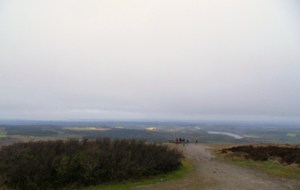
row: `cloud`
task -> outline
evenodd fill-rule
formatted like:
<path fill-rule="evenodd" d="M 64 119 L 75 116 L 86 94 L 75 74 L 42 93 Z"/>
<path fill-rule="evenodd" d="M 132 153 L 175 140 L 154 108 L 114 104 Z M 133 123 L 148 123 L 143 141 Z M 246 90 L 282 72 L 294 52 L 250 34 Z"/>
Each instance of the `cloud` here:
<path fill-rule="evenodd" d="M 299 117 L 300 95 L 300 47 L 299 4 L 295 1 L 239 1 L 235 0 L 225 1 L 185 1 L 169 0 L 139 1 L 135 0 L 123 1 L 83 1 L 58 0 L 43 2 L 33 0 L 25 2 L 14 0 L 1 2 L 0 21 L 0 90 L 0 118 L 31 118 L 35 119 L 92 118 L 167 118 L 171 119 L 184 118 L 204 118 L 212 115 L 232 118 L 241 116 L 258 117 Z"/>

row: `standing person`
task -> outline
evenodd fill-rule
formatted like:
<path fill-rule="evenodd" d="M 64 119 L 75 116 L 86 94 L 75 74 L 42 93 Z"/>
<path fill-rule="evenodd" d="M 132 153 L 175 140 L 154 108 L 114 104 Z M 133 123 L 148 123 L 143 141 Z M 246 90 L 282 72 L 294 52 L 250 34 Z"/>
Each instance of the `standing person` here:
<path fill-rule="evenodd" d="M 196 135 L 195 140 L 195 144 L 199 143 L 198 142 L 198 137 Z"/>
<path fill-rule="evenodd" d="M 176 139 L 176 144 L 178 144 L 178 140 L 179 141 L 177 137 Z"/>

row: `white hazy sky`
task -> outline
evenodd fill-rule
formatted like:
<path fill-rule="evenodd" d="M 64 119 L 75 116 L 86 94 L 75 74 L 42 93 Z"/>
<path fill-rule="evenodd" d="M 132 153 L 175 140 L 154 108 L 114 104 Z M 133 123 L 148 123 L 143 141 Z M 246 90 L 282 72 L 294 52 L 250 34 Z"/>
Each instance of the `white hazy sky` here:
<path fill-rule="evenodd" d="M 42 0 L 0 0 L 0 119 L 202 119 L 213 118 L 242 119 L 281 118 L 294 120 L 300 118 L 300 0 Z"/>

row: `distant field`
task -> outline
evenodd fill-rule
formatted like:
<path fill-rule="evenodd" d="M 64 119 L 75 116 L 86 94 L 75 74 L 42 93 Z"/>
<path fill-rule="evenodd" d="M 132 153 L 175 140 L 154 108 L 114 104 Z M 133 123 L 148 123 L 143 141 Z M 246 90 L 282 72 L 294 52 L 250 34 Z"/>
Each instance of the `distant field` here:
<path fill-rule="evenodd" d="M 7 137 L 7 132 L 2 129 L 0 129 L 0 139 L 3 138 Z"/>
<path fill-rule="evenodd" d="M 287 136 L 290 137 L 296 137 L 298 135 L 295 133 L 287 133 Z"/>
<path fill-rule="evenodd" d="M 63 129 L 66 129 L 64 130 L 79 131 L 106 131 L 111 130 L 111 128 L 107 128 L 95 127 L 68 127 Z"/>

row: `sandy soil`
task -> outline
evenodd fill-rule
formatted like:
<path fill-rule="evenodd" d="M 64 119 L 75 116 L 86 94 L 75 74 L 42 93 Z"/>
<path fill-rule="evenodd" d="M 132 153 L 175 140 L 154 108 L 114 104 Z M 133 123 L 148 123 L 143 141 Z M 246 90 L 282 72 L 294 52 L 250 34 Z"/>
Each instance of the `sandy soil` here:
<path fill-rule="evenodd" d="M 135 190 L 207 190 L 300 190 L 300 181 L 289 179 L 274 177 L 257 170 L 242 167 L 230 164 L 219 160 L 212 155 L 209 150 L 209 146 L 199 144 L 197 145 L 188 145 L 183 148 L 183 152 L 188 159 L 192 161 L 193 165 L 193 171 L 189 175 L 184 178 L 179 180 L 163 182 L 155 184 L 132 188 Z"/>

